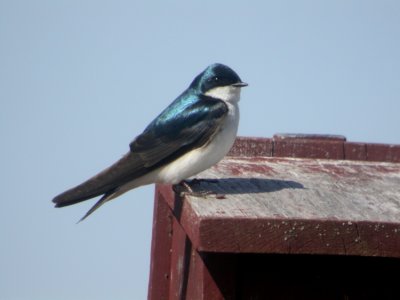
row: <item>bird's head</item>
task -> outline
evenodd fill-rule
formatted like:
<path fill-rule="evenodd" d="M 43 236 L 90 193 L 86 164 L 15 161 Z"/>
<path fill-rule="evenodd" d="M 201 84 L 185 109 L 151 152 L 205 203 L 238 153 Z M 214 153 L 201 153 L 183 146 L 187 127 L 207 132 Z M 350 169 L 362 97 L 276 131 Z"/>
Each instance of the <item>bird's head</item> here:
<path fill-rule="evenodd" d="M 243 82 L 237 74 L 230 67 L 217 63 L 216 63 L 209 66 L 192 81 L 190 87 L 203 94 L 208 96 L 230 102 L 239 100 L 240 93 L 240 89 L 248 85 L 248 84 Z"/>

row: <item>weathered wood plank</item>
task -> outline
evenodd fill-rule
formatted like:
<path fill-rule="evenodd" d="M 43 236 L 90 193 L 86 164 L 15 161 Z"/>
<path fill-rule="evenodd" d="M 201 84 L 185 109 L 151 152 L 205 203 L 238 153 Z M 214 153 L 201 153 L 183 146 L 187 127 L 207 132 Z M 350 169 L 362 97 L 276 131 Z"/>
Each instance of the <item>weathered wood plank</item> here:
<path fill-rule="evenodd" d="M 400 164 L 376 162 L 265 157 L 229 157 L 214 167 L 198 175 L 197 178 L 218 179 L 218 181 L 199 181 L 192 184 L 194 191 L 210 191 L 214 193 L 205 197 L 190 196 L 183 200 L 174 197 L 168 186 L 164 186 L 160 191 L 167 194 L 166 199 L 174 198 L 174 203 L 169 202 L 170 207 L 180 207 L 180 221 L 196 249 L 201 251 L 222 252 L 342 254 L 400 257 Z"/>
<path fill-rule="evenodd" d="M 293 159 L 287 158 L 231 158 L 222 161 L 221 163 L 197 176 L 199 178 L 220 179 L 216 182 L 204 180 L 196 183 L 191 187 L 198 191 L 209 191 L 226 195 L 225 199 L 217 199 L 212 195 L 205 198 L 190 197 L 189 202 L 197 214 L 202 217 L 207 216 L 231 218 L 238 217 L 282 217 L 294 219 L 332 219 L 336 220 L 396 222 L 400 221 L 400 164 L 330 160 Z"/>
<path fill-rule="evenodd" d="M 151 300 L 165 299 L 169 293 L 171 260 L 172 238 L 172 225 L 173 215 L 171 209 L 167 204 L 161 193 L 156 191 L 154 206 L 151 253 L 150 276 L 148 290 L 148 299 Z"/>
<path fill-rule="evenodd" d="M 400 145 L 375 144 L 368 144 L 366 145 L 367 149 L 367 160 L 374 161 L 400 162 Z"/>
<path fill-rule="evenodd" d="M 344 159 L 344 147 L 345 137 L 341 136 L 333 135 L 291 134 L 276 134 L 273 138 L 273 156 L 280 157 L 314 158 L 335 159 Z"/>
<path fill-rule="evenodd" d="M 238 137 L 235 141 L 234 145 L 228 154 L 230 156 L 244 157 L 259 156 L 273 156 L 273 139 L 266 138 L 246 137 Z"/>
<path fill-rule="evenodd" d="M 336 135 L 308 134 L 276 134 L 271 138 L 243 137 L 238 137 L 228 155 L 229 156 L 249 157 L 254 156 L 309 158 L 335 159 L 348 160 L 375 161 L 388 162 L 400 162 L 400 145 L 386 144 L 366 143 L 348 142 L 344 136 Z"/>

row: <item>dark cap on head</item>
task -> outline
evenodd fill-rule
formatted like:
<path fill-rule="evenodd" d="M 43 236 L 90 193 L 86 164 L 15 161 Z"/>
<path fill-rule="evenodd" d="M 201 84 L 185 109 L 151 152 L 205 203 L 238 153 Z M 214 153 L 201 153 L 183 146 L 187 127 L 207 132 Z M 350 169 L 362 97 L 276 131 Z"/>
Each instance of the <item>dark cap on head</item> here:
<path fill-rule="evenodd" d="M 237 74 L 237 73 L 227 66 L 219 63 L 216 63 L 209 66 L 201 73 L 194 79 L 190 86 L 192 88 L 199 89 L 203 93 L 213 88 L 231 85 L 233 86 L 240 87 L 246 86 L 247 84 L 243 82 Z"/>

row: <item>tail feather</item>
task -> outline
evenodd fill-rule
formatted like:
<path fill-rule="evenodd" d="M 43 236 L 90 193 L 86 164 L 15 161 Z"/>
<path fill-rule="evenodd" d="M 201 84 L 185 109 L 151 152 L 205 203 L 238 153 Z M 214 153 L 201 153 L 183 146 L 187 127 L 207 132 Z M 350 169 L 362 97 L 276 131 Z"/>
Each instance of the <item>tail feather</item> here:
<path fill-rule="evenodd" d="M 108 185 L 94 184 L 96 183 L 98 175 L 85 182 L 62 193 L 53 198 L 52 202 L 55 203 L 55 207 L 62 207 L 72 205 L 104 194 L 109 194 L 113 193 L 116 187 Z"/>
<path fill-rule="evenodd" d="M 104 192 L 100 192 L 88 193 L 82 194 L 81 190 L 79 190 L 77 186 L 76 188 L 71 189 L 55 197 L 52 201 L 55 205 L 56 208 L 63 207 L 71 205 L 90 199 L 98 196 L 104 194 Z"/>
<path fill-rule="evenodd" d="M 86 213 L 78 222 L 79 223 L 86 219 L 89 216 L 96 210 L 105 203 L 113 198 L 112 195 L 114 194 L 110 193 L 112 194 L 106 194 L 97 201 Z"/>
<path fill-rule="evenodd" d="M 75 204 L 104 194 L 106 195 L 104 196 L 113 194 L 116 189 L 120 186 L 140 176 L 146 172 L 140 157 L 129 152 L 114 164 L 88 180 L 79 185 L 64 192 L 57 196 L 52 200 L 56 207 L 62 207 Z"/>
<path fill-rule="evenodd" d="M 136 155 L 131 152 L 129 152 L 118 161 L 111 166 L 83 183 L 60 194 L 52 200 L 56 207 L 62 207 L 72 205 L 98 196 L 103 195 L 89 211 L 81 218 L 79 222 L 83 221 L 85 219 L 106 202 L 122 194 L 131 189 L 141 185 L 151 183 L 143 175 L 147 174 L 153 168 L 145 167 L 143 161 L 139 155 Z"/>

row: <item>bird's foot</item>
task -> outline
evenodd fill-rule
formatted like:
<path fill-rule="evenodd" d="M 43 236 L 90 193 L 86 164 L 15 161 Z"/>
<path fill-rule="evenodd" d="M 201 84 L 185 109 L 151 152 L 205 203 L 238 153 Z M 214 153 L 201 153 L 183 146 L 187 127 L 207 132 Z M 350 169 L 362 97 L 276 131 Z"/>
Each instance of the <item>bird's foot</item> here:
<path fill-rule="evenodd" d="M 218 199 L 224 199 L 225 195 L 220 194 L 210 191 L 193 191 L 193 190 L 189 184 L 189 182 L 193 185 L 201 183 L 203 181 L 211 182 L 215 183 L 219 181 L 215 179 L 198 179 L 196 178 L 188 181 L 184 180 L 177 184 L 173 185 L 173 189 L 175 193 L 176 193 L 181 197 L 183 197 L 187 195 L 191 196 L 200 197 L 205 197 L 209 195 L 216 195 L 217 200 Z"/>
<path fill-rule="evenodd" d="M 180 196 L 181 197 L 182 197 L 187 194 L 193 192 L 193 191 L 189 185 L 184 181 L 181 181 L 181 182 L 172 186 L 174 192 Z"/>
<path fill-rule="evenodd" d="M 173 184 L 173 189 L 175 193 L 176 193 L 181 197 L 183 197 L 187 195 L 191 196 L 200 197 L 204 197 L 212 193 L 208 191 L 193 191 L 193 190 L 187 181 L 184 180 L 179 183 L 174 185 Z"/>

